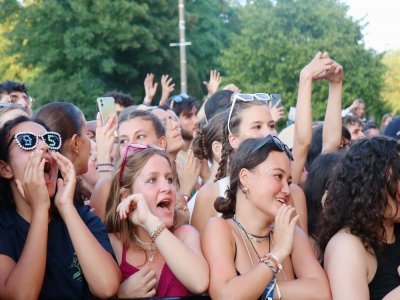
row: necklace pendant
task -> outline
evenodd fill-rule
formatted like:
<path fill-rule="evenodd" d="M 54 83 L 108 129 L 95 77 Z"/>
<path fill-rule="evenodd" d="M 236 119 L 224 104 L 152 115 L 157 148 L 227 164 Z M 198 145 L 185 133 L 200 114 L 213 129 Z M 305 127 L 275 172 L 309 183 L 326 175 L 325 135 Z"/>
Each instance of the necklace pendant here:
<path fill-rule="evenodd" d="M 152 252 L 149 257 L 148 255 L 148 259 L 150 263 L 152 263 L 154 259 L 154 255 Z"/>

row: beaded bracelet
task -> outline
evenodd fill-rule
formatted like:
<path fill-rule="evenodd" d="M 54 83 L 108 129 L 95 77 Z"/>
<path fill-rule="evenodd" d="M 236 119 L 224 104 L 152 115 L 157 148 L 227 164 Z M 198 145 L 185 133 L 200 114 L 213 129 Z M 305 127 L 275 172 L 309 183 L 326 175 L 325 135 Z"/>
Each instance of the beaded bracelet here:
<path fill-rule="evenodd" d="M 267 255 L 267 259 L 273 262 L 278 272 L 282 270 L 282 265 L 278 260 L 276 256 L 270 253 Z"/>
<path fill-rule="evenodd" d="M 105 166 L 109 166 L 113 168 L 115 168 L 115 164 L 111 162 L 104 162 L 102 163 L 96 163 L 96 169 L 98 169 L 100 167 Z"/>
<path fill-rule="evenodd" d="M 157 228 L 150 233 L 150 238 L 152 239 L 153 243 L 154 243 L 163 230 L 167 227 L 166 226 L 163 221 L 159 221 L 161 222 L 155 227 Z"/>

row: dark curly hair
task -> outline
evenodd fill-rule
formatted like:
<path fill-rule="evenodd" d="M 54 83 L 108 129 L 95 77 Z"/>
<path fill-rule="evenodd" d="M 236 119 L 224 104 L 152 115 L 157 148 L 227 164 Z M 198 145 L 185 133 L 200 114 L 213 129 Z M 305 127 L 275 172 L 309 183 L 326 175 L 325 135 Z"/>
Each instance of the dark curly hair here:
<path fill-rule="evenodd" d="M 229 165 L 230 184 L 226 192 L 226 198 L 218 196 L 214 204 L 214 208 L 219 212 L 223 214 L 223 218 L 227 219 L 232 217 L 235 213 L 237 192 L 241 185 L 239 176 L 240 170 L 244 168 L 249 170 L 253 169 L 266 160 L 271 152 L 274 151 L 283 152 L 272 140 L 267 142 L 261 147 L 253 153 L 253 151 L 261 139 L 247 139 L 240 144 L 239 148 L 235 152 Z"/>
<path fill-rule="evenodd" d="M 319 155 L 312 164 L 307 177 L 304 188 L 307 204 L 308 228 L 309 235 L 315 238 L 318 230 L 318 221 L 322 213 L 322 198 L 325 193 L 329 183 L 329 181 L 334 171 L 334 169 L 345 155 L 345 151 L 337 151 Z"/>
<path fill-rule="evenodd" d="M 390 207 L 389 198 L 393 199 L 396 209 L 391 212 L 393 216 L 397 214 L 400 202 L 399 194 L 400 164 L 400 145 L 395 140 L 384 137 L 372 137 L 367 139 L 363 139 L 352 145 L 336 169 L 333 178 L 329 185 L 323 213 L 319 227 L 318 242 L 323 253 L 330 239 L 342 228 L 348 229 L 350 233 L 360 238 L 366 250 L 372 253 L 381 250 L 386 241 L 386 236 L 384 224 L 385 214 Z"/>

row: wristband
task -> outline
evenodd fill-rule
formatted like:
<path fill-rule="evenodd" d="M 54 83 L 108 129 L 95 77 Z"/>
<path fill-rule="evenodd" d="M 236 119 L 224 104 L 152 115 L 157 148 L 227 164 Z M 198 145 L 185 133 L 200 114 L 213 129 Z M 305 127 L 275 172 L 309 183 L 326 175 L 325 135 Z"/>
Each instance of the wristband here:
<path fill-rule="evenodd" d="M 158 225 L 157 225 L 155 230 L 153 230 L 150 234 L 150 238 L 152 239 L 153 243 L 154 243 L 163 230 L 167 227 L 166 226 L 163 221 L 160 221 Z"/>

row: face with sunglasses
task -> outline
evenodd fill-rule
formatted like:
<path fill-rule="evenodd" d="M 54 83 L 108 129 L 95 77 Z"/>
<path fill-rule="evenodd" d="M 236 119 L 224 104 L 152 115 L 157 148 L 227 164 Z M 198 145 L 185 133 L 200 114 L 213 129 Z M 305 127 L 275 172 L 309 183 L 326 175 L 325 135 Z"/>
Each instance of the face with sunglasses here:
<path fill-rule="evenodd" d="M 254 94 L 233 94 L 231 100 L 232 103 L 229 109 L 228 122 L 228 130 L 230 134 L 229 140 L 232 148 L 237 149 L 241 143 L 243 141 L 249 138 L 262 138 L 269 134 L 276 135 L 277 133 L 274 121 L 268 107 L 269 95 L 262 93 L 258 93 Z M 239 123 L 239 126 L 235 125 Z"/>
<path fill-rule="evenodd" d="M 58 169 L 57 165 L 50 152 L 52 150 L 57 151 L 61 148 L 62 142 L 59 133 L 49 132 L 41 125 L 34 122 L 28 121 L 16 125 L 10 132 L 9 139 L 7 142 L 9 154 L 8 162 L 12 171 L 14 179 L 19 179 L 21 182 L 24 178 L 26 168 L 32 168 L 28 171 L 38 175 L 42 172 L 39 168 L 43 168 L 43 174 L 45 183 L 51 197 L 54 195 L 56 186 Z M 39 161 L 43 161 L 45 164 L 37 164 L 33 163 L 38 155 L 40 155 Z"/>

